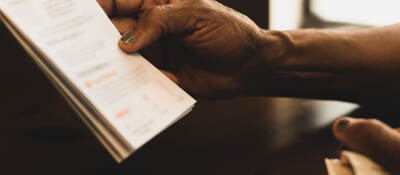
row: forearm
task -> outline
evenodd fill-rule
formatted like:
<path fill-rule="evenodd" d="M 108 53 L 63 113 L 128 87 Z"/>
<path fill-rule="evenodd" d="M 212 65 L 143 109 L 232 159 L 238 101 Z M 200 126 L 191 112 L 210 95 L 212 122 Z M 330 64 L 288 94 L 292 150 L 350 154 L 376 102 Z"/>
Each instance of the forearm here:
<path fill-rule="evenodd" d="M 264 95 L 281 96 L 290 96 L 331 99 L 348 100 L 357 100 L 365 98 L 387 97 L 400 96 L 398 92 L 400 85 L 400 25 L 387 26 L 389 27 L 351 30 L 301 30 L 271 33 L 278 39 L 273 39 L 274 43 L 269 43 L 262 53 L 263 57 L 273 70 L 274 76 L 264 76 L 263 91 Z M 270 50 L 275 45 L 277 51 L 272 55 L 266 50 Z"/>

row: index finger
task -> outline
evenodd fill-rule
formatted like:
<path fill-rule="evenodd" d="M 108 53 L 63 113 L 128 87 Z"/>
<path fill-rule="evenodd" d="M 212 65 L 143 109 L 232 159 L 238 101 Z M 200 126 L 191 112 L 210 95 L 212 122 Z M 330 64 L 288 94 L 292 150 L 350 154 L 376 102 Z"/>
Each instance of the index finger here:
<path fill-rule="evenodd" d="M 141 7 L 144 3 L 146 1 L 150 1 L 148 0 L 115 0 L 115 12 L 119 15 L 128 15 L 135 14 L 139 11 Z M 152 1 L 157 1 L 155 0 L 149 0 Z"/>
<path fill-rule="evenodd" d="M 113 15 L 114 7 L 114 0 L 96 0 L 101 7 L 102 7 L 104 11 L 108 16 L 112 16 Z"/>
<path fill-rule="evenodd" d="M 149 3 L 151 4 L 159 0 L 96 0 L 98 3 L 109 17 L 117 15 L 129 15 L 138 13 L 143 5 L 145 5 Z"/>

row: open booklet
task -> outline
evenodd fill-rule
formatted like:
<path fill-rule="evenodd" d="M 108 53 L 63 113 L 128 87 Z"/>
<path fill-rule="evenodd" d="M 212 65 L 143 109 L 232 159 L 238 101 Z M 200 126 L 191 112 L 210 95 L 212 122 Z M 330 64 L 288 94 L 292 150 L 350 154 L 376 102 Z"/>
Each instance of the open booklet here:
<path fill-rule="evenodd" d="M 171 81 L 139 54 L 127 55 L 118 48 L 117 43 L 121 36 L 95 0 L 0 0 L 0 16 L 2 21 L 67 100 L 94 134 L 117 161 L 121 162 L 159 133 L 189 112 L 190 112 L 196 101 Z"/>

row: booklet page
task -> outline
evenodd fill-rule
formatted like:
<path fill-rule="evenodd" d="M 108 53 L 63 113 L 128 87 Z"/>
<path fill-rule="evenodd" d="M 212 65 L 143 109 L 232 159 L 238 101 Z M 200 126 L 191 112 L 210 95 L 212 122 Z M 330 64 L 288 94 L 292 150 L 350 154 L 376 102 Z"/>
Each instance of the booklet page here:
<path fill-rule="evenodd" d="M 139 54 L 127 55 L 118 48 L 117 43 L 121 36 L 95 0 L 1 0 L 0 9 L 5 15 L 18 29 L 22 34 L 39 48 L 50 60 L 73 84 L 111 124 L 134 148 L 138 148 L 178 119 L 194 106 L 195 100 L 188 95 L 159 71 Z"/>

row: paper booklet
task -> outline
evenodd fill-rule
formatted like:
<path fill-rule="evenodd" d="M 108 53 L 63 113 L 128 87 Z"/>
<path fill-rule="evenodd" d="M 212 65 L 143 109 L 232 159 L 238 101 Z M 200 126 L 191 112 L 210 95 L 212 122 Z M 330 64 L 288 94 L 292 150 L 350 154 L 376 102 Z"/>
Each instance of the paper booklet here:
<path fill-rule="evenodd" d="M 196 101 L 181 89 L 139 54 L 127 55 L 119 49 L 117 43 L 121 36 L 109 19 L 95 0 L 0 0 L 0 16 L 2 21 L 62 94 L 117 162 L 121 162 L 155 136 L 189 112 L 190 112 Z"/>

